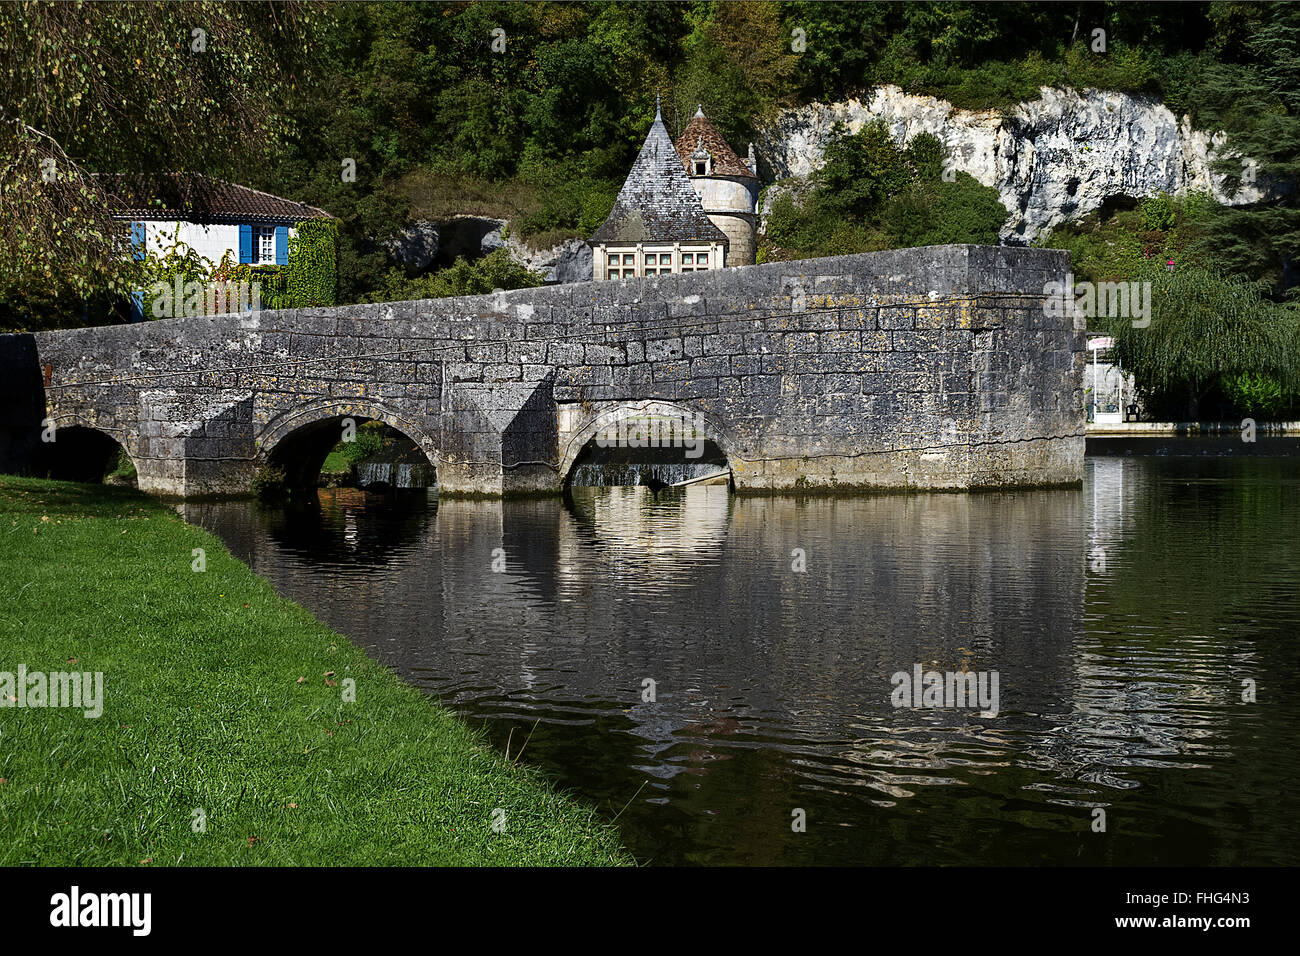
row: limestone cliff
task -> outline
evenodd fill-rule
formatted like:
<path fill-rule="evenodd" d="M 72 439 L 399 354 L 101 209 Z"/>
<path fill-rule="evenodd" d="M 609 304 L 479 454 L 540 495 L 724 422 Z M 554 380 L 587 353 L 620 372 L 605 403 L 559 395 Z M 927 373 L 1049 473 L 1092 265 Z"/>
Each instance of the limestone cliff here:
<path fill-rule="evenodd" d="M 1234 197 L 1227 194 L 1223 177 L 1211 171 L 1212 152 L 1221 139 L 1192 127 L 1188 117 L 1179 118 L 1157 100 L 1114 92 L 1043 88 L 1039 99 L 1019 104 L 1008 112 L 959 110 L 944 100 L 905 93 L 895 85 L 876 88 L 867 98 L 829 104 L 813 104 L 785 111 L 759 135 L 759 155 L 769 179 L 804 179 L 819 168 L 835 122 L 843 122 L 851 134 L 876 119 L 884 119 L 899 142 L 923 132 L 930 132 L 947 145 L 953 167 L 998 190 L 1001 201 L 1011 214 L 1001 234 L 1005 243 L 1024 244 L 1062 223 L 1083 216 L 1113 196 L 1144 197 L 1163 191 L 1176 195 L 1205 190 L 1222 202 L 1253 202 L 1261 194 L 1253 187 L 1245 187 Z"/>

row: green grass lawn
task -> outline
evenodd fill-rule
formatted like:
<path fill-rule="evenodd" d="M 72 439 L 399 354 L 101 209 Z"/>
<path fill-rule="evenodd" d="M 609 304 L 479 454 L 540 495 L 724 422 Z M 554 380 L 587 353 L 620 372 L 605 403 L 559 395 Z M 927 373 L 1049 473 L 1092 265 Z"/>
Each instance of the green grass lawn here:
<path fill-rule="evenodd" d="M 0 865 L 121 865 L 628 864 L 614 828 L 591 808 L 557 792 L 534 770 L 508 762 L 462 721 L 395 677 L 235 560 L 216 537 L 181 521 L 176 514 L 133 490 L 0 476 L 0 573 L 6 583 L 0 609 L 0 670 L 103 672 L 103 715 L 89 720 L 80 710 L 0 708 Z M 206 551 L 206 571 L 193 571 L 195 547 Z M 355 681 L 355 702 L 343 701 L 347 677 Z M 502 833 L 492 827 L 496 808 L 504 813 Z"/>

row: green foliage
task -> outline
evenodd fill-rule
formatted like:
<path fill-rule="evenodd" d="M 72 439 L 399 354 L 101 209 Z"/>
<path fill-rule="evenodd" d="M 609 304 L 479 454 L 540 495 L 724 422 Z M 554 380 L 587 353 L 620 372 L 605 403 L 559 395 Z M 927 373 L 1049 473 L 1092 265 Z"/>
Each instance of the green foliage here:
<path fill-rule="evenodd" d="M 295 235 L 289 240 L 288 259 L 284 280 L 286 297 L 293 307 L 331 306 L 335 304 L 337 277 L 337 261 L 338 221 L 333 219 L 315 219 L 295 223 Z"/>
<path fill-rule="evenodd" d="M 165 247 L 162 256 L 150 251 L 143 260 L 134 261 L 135 288 L 144 290 L 144 318 L 160 318 L 175 315 L 185 304 L 172 302 L 178 278 L 183 297 L 190 294 L 186 287 L 192 283 L 206 283 L 212 271 L 213 264 L 179 239 L 179 222 L 169 237 L 164 231 L 162 237 Z M 161 296 L 153 296 L 153 286 L 161 283 L 167 291 Z"/>
<path fill-rule="evenodd" d="M 883 121 L 875 121 L 849 137 L 841 126 L 838 138 L 827 146 L 825 163 L 810 194 L 798 200 L 788 191 L 777 197 L 767 220 L 766 241 L 781 250 L 782 257 L 835 255 L 879 249 L 950 243 L 996 243 L 1007 214 L 994 188 L 982 186 L 966 173 L 955 174 L 951 183 L 943 177 L 946 149 L 936 137 L 926 133 L 918 134 L 904 148 L 896 144 Z"/>
<path fill-rule="evenodd" d="M 1000 230 L 1007 217 L 1007 211 L 1000 201 L 996 190 L 983 186 L 966 173 L 957 173 L 952 183 L 940 180 L 919 180 L 887 203 L 881 213 L 881 221 L 894 246 L 905 247 L 959 243 L 998 244 Z"/>
<path fill-rule="evenodd" d="M 621 184 L 621 180 L 595 180 L 573 177 L 549 182 L 541 194 L 541 208 L 519 218 L 517 225 L 521 236 L 528 237 L 559 231 L 566 231 L 585 237 L 594 232 L 609 214 Z"/>
<path fill-rule="evenodd" d="M 511 257 L 506 249 L 497 249 L 485 257 L 472 262 L 461 256 L 451 266 L 427 276 L 409 278 L 399 269 L 389 269 L 378 288 L 371 292 L 367 301 L 380 302 L 441 298 L 455 296 L 485 294 L 496 290 L 534 287 L 543 284 L 543 276 L 528 270 Z"/>
<path fill-rule="evenodd" d="M 137 471 L 133 461 L 124 448 L 119 448 L 117 456 L 112 464 L 106 478 L 130 481 L 137 478 Z"/>
<path fill-rule="evenodd" d="M 336 447 L 340 449 L 347 460 L 351 462 L 357 462 L 374 456 L 382 450 L 385 444 L 385 434 L 386 426 L 380 422 L 364 422 L 357 428 L 354 441 L 348 442 L 341 442 Z"/>
<path fill-rule="evenodd" d="M 1273 297 L 1281 297 L 1295 282 L 1293 271 L 1300 244 L 1300 7 L 1288 2 L 1246 6 L 1229 19 L 1244 63 L 1212 62 L 1202 71 L 1201 120 L 1228 133 L 1217 166 L 1238 187 L 1251 178 L 1266 192 L 1266 201 L 1243 207 L 1217 207 L 1208 214 L 1200 251 L 1213 258 L 1221 269 L 1265 280 Z"/>
<path fill-rule="evenodd" d="M 1155 196 L 1146 198 L 1140 203 L 1140 211 L 1143 228 L 1150 231 L 1166 231 L 1173 228 L 1175 221 L 1175 204 L 1172 198 L 1164 191 Z"/>
<path fill-rule="evenodd" d="M 727 2 L 696 5 L 686 17 L 693 29 L 680 41 L 685 58 L 673 77 L 673 100 L 678 118 L 689 118 L 700 104 L 728 142 L 739 143 L 751 137 L 762 120 L 770 118 L 779 103 L 790 98 L 799 56 L 791 48 L 791 35 L 782 24 L 779 4 L 757 0 L 753 2 Z"/>
<path fill-rule="evenodd" d="M 842 125 L 837 126 L 835 139 L 826 146 L 824 165 L 817 177 L 824 204 L 845 217 L 865 219 L 881 206 L 886 199 L 904 188 L 913 178 L 915 171 L 908 166 L 906 153 L 896 147 L 888 125 L 877 119 L 850 137 Z"/>
<path fill-rule="evenodd" d="M 1065 249 L 1071 252 L 1071 267 L 1077 281 L 1128 281 L 1144 273 L 1152 262 L 1163 263 L 1172 258 L 1182 265 L 1213 267 L 1213 261 L 1192 252 L 1203 231 L 1203 220 L 1209 199 L 1203 194 L 1192 194 L 1181 199 L 1161 194 L 1141 201 L 1133 208 L 1109 208 L 1094 212 L 1078 221 L 1060 226 L 1035 243 L 1043 247 Z"/>
<path fill-rule="evenodd" d="M 283 497 L 287 493 L 288 485 L 287 473 L 281 466 L 264 465 L 259 468 L 251 482 L 251 489 L 254 495 L 261 499 L 272 500 Z"/>
<path fill-rule="evenodd" d="M 1276 382 L 1283 395 L 1294 396 L 1300 388 L 1300 319 L 1295 310 L 1269 302 L 1262 284 L 1220 274 L 1205 267 L 1179 264 L 1172 274 L 1154 261 L 1138 272 L 1137 279 L 1152 282 L 1152 312 L 1149 326 L 1135 328 L 1130 319 L 1095 320 L 1104 332 L 1114 337 L 1116 353 L 1123 367 L 1133 374 L 1137 386 L 1146 393 L 1184 396 L 1191 417 L 1196 417 L 1200 399 L 1213 387 L 1242 376 L 1264 376 Z"/>
<path fill-rule="evenodd" d="M 1276 420 L 1287 417 L 1286 412 L 1296 406 L 1297 394 L 1289 394 L 1278 379 L 1266 374 L 1250 372 L 1224 375 L 1219 382 L 1221 392 L 1243 415 L 1264 419 Z"/>

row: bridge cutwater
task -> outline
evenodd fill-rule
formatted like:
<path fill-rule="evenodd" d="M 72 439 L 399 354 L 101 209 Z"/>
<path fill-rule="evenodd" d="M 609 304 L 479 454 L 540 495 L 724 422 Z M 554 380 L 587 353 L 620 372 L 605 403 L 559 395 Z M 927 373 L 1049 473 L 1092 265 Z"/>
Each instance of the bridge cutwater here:
<path fill-rule="evenodd" d="M 1069 253 L 1054 250 L 962 245 L 900 250 L 673 275 L 525 289 L 479 296 L 159 320 L 138 324 L 0 336 L 0 471 L 37 472 L 78 437 L 103 433 L 133 458 L 143 491 L 181 497 L 246 493 L 261 466 L 277 463 L 299 482 L 312 479 L 347 418 L 382 421 L 410 437 L 434 465 L 440 493 L 487 495 L 560 491 L 584 448 L 623 421 L 665 416 L 690 421 L 725 454 L 736 491 L 954 489 L 1079 483 L 1084 459 L 1084 330 L 1071 316 L 1050 316 L 1044 306 L 1046 283 L 1065 280 Z"/>

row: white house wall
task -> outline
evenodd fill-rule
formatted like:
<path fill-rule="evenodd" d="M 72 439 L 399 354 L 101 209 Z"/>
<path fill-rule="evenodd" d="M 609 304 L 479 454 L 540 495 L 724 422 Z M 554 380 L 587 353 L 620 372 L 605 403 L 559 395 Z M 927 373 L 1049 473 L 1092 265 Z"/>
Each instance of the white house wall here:
<path fill-rule="evenodd" d="M 239 263 L 239 224 L 205 224 L 189 222 L 145 220 L 146 248 L 149 254 L 161 257 L 171 248 L 174 241 L 173 236 L 177 236 L 180 241 L 216 266 L 228 250 L 233 263 Z M 296 235 L 296 230 L 290 226 L 288 234 L 291 239 Z"/>

